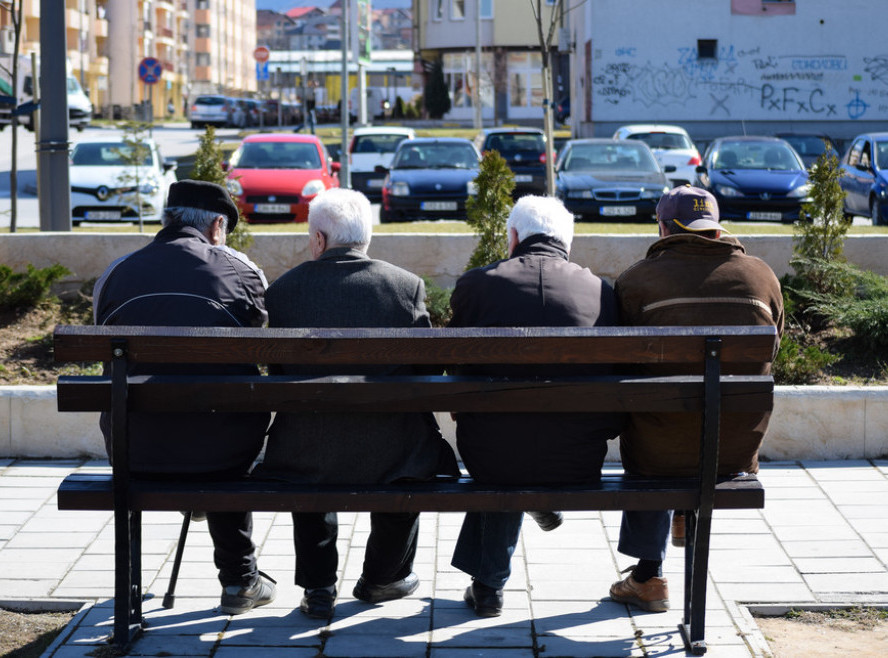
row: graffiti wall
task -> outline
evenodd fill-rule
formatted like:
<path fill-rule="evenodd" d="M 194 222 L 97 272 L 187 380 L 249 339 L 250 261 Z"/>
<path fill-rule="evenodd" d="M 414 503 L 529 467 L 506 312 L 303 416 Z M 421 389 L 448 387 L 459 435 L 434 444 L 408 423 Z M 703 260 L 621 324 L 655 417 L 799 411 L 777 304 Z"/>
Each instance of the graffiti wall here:
<path fill-rule="evenodd" d="M 803 120 L 858 121 L 888 120 L 888 45 L 876 33 L 867 39 L 867 15 L 872 14 L 873 6 L 851 0 L 842 6 L 812 0 L 800 6 L 798 15 L 763 18 L 721 14 L 709 21 L 704 8 L 701 20 L 683 23 L 676 14 L 659 11 L 662 4 L 641 1 L 630 15 L 602 17 L 601 13 L 591 21 L 592 62 L 591 95 L 593 121 L 799 121 Z M 606 30 L 605 25 L 632 23 L 632 30 Z M 617 14 L 625 11 L 618 3 L 604 2 L 599 8 L 609 7 Z M 698 52 L 699 45 L 707 46 L 707 52 Z M 651 7 L 646 13 L 640 5 Z"/>

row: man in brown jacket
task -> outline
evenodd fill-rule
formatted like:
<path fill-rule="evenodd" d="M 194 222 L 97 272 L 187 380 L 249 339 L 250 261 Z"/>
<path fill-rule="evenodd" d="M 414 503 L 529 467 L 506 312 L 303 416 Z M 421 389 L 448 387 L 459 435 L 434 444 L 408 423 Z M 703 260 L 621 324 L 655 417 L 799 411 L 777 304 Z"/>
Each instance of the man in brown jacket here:
<path fill-rule="evenodd" d="M 656 209 L 661 239 L 652 245 L 644 259 L 634 264 L 619 277 L 615 286 L 622 324 L 636 326 L 715 325 L 774 325 L 782 335 L 784 321 L 783 300 L 779 282 L 770 267 L 760 259 L 746 254 L 743 244 L 731 237 L 722 237 L 716 200 L 709 192 L 687 185 L 675 188 L 662 197 Z M 699 457 L 700 417 L 691 413 L 632 413 L 627 427 L 621 435 L 621 455 L 625 471 L 642 475 L 689 475 L 697 472 Z M 611 587 L 610 594 L 613 600 L 634 604 L 651 612 L 665 612 L 669 606 L 667 581 L 661 575 L 670 530 L 671 512 L 624 512 L 617 550 L 639 560 L 631 574 Z M 757 453 L 768 424 L 769 414 L 732 413 L 722 415 L 718 473 L 722 475 L 758 471 Z M 729 374 L 768 374 L 771 363 L 763 363 L 757 368 L 724 368 Z M 645 372 L 656 375 L 656 365 Z"/>

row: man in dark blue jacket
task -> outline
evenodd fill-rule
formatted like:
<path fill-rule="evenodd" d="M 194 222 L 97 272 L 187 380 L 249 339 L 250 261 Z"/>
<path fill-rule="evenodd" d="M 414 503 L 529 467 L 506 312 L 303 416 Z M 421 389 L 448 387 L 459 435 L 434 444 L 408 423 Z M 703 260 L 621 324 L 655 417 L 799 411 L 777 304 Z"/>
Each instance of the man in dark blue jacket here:
<path fill-rule="evenodd" d="M 509 258 L 469 271 L 460 277 L 451 298 L 452 327 L 608 326 L 617 322 L 617 309 L 613 289 L 588 269 L 568 261 L 575 219 L 559 200 L 549 197 L 524 196 L 516 203 L 507 220 Z M 598 480 L 609 440 L 619 433 L 621 416 L 608 414 L 461 413 L 456 416 L 458 449 L 466 466 L 476 481 L 502 484 L 559 483 Z M 510 574 L 510 558 L 516 546 L 522 523 L 522 513 L 467 513 L 451 564 L 473 576 L 464 598 L 479 616 L 495 616 L 501 613 L 503 588 Z M 462 374 L 537 376 L 576 373 L 603 372 L 601 368 L 569 366 L 537 366 L 521 368 L 499 366 L 467 367 L 460 368 Z M 558 526 L 559 518 L 551 513 L 534 516 L 545 531 Z"/>
<path fill-rule="evenodd" d="M 245 255 L 225 246 L 226 236 L 238 222 L 238 210 L 226 189 L 210 182 L 183 180 L 171 185 L 162 228 L 149 245 L 113 262 L 97 282 L 93 294 L 95 323 L 102 325 L 206 326 L 262 326 L 267 319 L 264 302 L 266 283 L 264 275 Z M 142 414 L 129 414 L 130 470 L 144 477 L 161 477 L 189 472 L 197 479 L 246 475 L 262 447 L 269 413 Z M 248 512 L 207 513 L 208 527 L 214 543 L 214 557 L 223 589 L 220 609 L 227 614 L 239 614 L 274 600 L 274 581 L 258 571 L 252 539 L 252 515 Z M 187 373 L 192 374 L 259 373 L 255 366 L 239 365 L 202 366 L 200 371 L 189 365 L 154 365 L 134 368 L 131 374 Z M 109 457 L 113 459 L 109 416 L 103 414 L 101 425 Z"/>

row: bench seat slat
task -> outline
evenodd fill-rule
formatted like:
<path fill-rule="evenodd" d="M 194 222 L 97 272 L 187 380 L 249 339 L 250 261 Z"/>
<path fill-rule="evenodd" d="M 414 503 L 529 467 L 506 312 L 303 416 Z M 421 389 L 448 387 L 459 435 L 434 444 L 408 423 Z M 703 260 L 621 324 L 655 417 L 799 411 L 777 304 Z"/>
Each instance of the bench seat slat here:
<path fill-rule="evenodd" d="M 337 511 L 374 512 L 407 512 L 522 511 L 531 509 L 588 510 L 616 510 L 693 509 L 698 503 L 698 484 L 694 478 L 649 478 L 606 474 L 600 483 L 554 486 L 520 486 L 484 485 L 467 481 L 412 482 L 402 487 L 398 485 L 307 485 L 275 480 L 251 479 L 209 483 L 134 479 L 131 483 L 131 509 L 162 510 L 199 509 L 205 511 L 228 511 L 247 510 L 285 512 L 296 510 L 310 512 Z M 113 510 L 112 479 L 108 474 L 72 474 L 65 479 L 58 490 L 58 509 Z M 721 509 L 764 508 L 764 490 L 755 476 L 741 476 L 716 485 L 715 507 Z"/>
<path fill-rule="evenodd" d="M 618 411 L 702 411 L 704 378 L 695 376 L 641 377 L 564 378 L 546 382 L 467 377 L 445 377 L 437 376 L 376 378 L 357 376 L 321 377 L 317 378 L 194 376 L 139 376 L 132 378 L 128 391 L 129 409 L 133 411 L 158 411 L 171 412 L 227 410 L 232 411 L 306 411 L 371 412 L 416 411 L 497 412 L 506 409 L 523 412 Z M 111 409 L 111 383 L 106 377 L 62 377 L 57 384 L 59 411 L 106 411 Z M 773 379 L 769 376 L 726 376 L 722 382 L 723 410 L 727 412 L 750 412 L 771 410 L 773 402 Z"/>
<path fill-rule="evenodd" d="M 456 363 L 492 364 L 587 363 L 701 363 L 705 338 L 716 335 L 722 338 L 722 363 L 764 362 L 772 360 L 777 339 L 775 327 L 615 327 L 423 329 L 326 329 L 151 327 L 96 327 L 58 326 L 54 338 L 55 361 L 107 361 L 111 359 L 110 336 L 126 336 L 129 356 L 135 361 L 147 363 L 259 363 L 344 365 L 405 363 L 446 365 Z"/>

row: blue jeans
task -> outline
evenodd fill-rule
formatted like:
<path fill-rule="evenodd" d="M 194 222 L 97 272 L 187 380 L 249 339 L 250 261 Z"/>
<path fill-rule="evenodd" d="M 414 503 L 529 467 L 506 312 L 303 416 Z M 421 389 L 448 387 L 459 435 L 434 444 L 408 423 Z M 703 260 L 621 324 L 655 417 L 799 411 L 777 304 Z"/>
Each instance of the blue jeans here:
<path fill-rule="evenodd" d="M 618 547 L 618 551 L 626 555 L 640 559 L 660 561 L 665 560 L 666 550 L 669 539 L 673 511 L 623 511 Z"/>
<path fill-rule="evenodd" d="M 504 512 L 500 513 L 470 512 L 465 515 L 451 563 L 453 566 L 465 572 L 481 583 L 495 589 L 502 589 L 510 576 L 510 561 L 517 544 L 523 520 L 523 512 Z"/>

